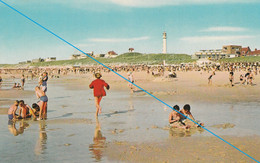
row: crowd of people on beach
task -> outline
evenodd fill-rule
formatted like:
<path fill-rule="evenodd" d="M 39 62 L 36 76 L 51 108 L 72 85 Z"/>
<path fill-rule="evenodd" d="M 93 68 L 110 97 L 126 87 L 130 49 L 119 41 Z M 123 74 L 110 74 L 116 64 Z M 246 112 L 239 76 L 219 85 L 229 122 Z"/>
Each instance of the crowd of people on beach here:
<path fill-rule="evenodd" d="M 110 73 L 112 70 L 116 72 L 126 72 L 129 83 L 128 85 L 132 93 L 136 91 L 135 80 L 133 73 L 143 71 L 155 77 L 177 78 L 177 72 L 184 72 L 193 71 L 206 72 L 210 74 L 208 78 L 208 85 L 212 85 L 212 80 L 219 70 L 228 72 L 230 85 L 234 86 L 235 73 L 239 73 L 239 80 L 241 84 L 253 85 L 254 76 L 260 74 L 260 62 L 255 63 L 224 63 L 216 65 L 206 65 L 202 66 L 191 64 L 169 65 L 132 65 L 110 66 L 111 70 L 105 68 L 100 66 L 86 66 L 78 67 L 56 68 L 40 68 L 18 69 L 0 69 L 0 73 L 7 74 L 22 74 L 21 79 L 21 84 L 16 82 L 12 88 L 23 88 L 25 84 L 26 78 L 32 77 L 32 79 L 40 74 L 38 84 L 35 88 L 36 97 L 40 100 L 36 103 L 33 103 L 31 107 L 24 102 L 23 100 L 15 101 L 8 111 L 8 116 L 9 120 L 13 120 L 31 118 L 37 119 L 39 120 L 47 118 L 47 107 L 48 97 L 46 97 L 48 76 L 58 78 L 62 75 L 75 74 L 83 74 L 90 73 L 94 74 L 96 80 L 92 81 L 88 88 L 92 88 L 95 101 L 96 111 L 96 118 L 101 112 L 101 108 L 100 103 L 103 97 L 106 96 L 105 87 L 108 91 L 110 87 L 105 81 L 101 79 L 101 73 Z M 191 112 L 189 104 L 186 104 L 181 111 L 178 105 L 174 106 L 172 111 L 169 116 L 170 127 L 188 129 L 194 127 L 201 127 L 205 124 L 196 122 Z M 0 75 L 0 85 L 2 84 L 3 80 Z M 17 110 L 19 110 L 19 114 L 17 114 Z M 26 76 L 23 74 L 27 72 Z"/>

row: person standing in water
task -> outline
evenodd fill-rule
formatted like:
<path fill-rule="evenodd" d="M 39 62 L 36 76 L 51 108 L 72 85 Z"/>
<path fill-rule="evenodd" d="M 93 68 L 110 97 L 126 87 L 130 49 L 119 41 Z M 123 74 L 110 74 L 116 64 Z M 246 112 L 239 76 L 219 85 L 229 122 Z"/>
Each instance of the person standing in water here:
<path fill-rule="evenodd" d="M 3 82 L 1 75 L 0 77 L 0 86 L 1 88 L 2 80 Z"/>
<path fill-rule="evenodd" d="M 135 91 L 134 86 L 133 84 L 135 80 L 134 79 L 133 75 L 131 71 L 129 71 L 128 74 L 128 79 L 131 83 L 128 84 L 129 88 L 130 86 L 131 92 L 132 93 Z"/>
<path fill-rule="evenodd" d="M 39 86 L 37 86 L 35 87 L 35 91 L 37 98 L 41 99 L 40 100 L 39 104 L 38 102 L 40 109 L 39 116 L 39 120 L 43 119 L 44 117 L 44 120 L 47 116 L 47 106 L 48 98 L 45 93 L 45 92 L 41 90 Z"/>
<path fill-rule="evenodd" d="M 106 96 L 106 93 L 104 89 L 105 86 L 108 91 L 110 87 L 104 80 L 100 79 L 103 76 L 99 73 L 97 73 L 95 74 L 96 80 L 92 81 L 90 85 L 89 86 L 92 90 L 93 88 L 94 99 L 95 97 L 96 113 L 96 118 L 101 112 L 101 110 L 100 103 L 103 96 Z"/>
<path fill-rule="evenodd" d="M 233 85 L 234 79 L 234 71 L 233 67 L 230 67 L 229 79 L 231 84 L 231 87 L 235 86 Z"/>
<path fill-rule="evenodd" d="M 21 86 L 24 87 L 25 82 L 25 78 L 24 75 L 22 75 L 21 80 Z"/>

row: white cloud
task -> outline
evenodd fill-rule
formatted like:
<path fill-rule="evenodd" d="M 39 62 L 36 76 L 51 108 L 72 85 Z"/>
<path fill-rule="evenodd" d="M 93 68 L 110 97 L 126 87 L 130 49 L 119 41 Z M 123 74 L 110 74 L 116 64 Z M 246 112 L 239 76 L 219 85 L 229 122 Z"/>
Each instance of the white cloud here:
<path fill-rule="evenodd" d="M 123 6 L 134 7 L 156 7 L 160 6 L 177 5 L 196 4 L 202 5 L 205 4 L 211 4 L 230 3 L 243 3 L 260 2 L 257 0 L 219 0 L 106 0 L 104 1 L 109 1 L 115 4 Z"/>
<path fill-rule="evenodd" d="M 147 36 L 143 36 L 145 37 L 130 38 L 92 38 L 88 39 L 88 41 L 93 42 L 108 42 L 112 43 L 112 42 L 114 43 L 119 42 L 117 43 L 124 42 L 128 42 L 139 41 L 151 39 Z"/>
<path fill-rule="evenodd" d="M 188 37 L 184 37 L 180 39 L 181 41 L 196 42 L 201 42 L 218 41 L 234 41 L 248 39 L 254 38 L 257 36 L 247 35 L 231 35 L 227 36 L 200 36 Z"/>
<path fill-rule="evenodd" d="M 210 27 L 206 29 L 201 30 L 201 31 L 206 32 L 236 32 L 247 31 L 248 29 L 240 27 L 236 27 L 224 26 L 220 26 L 216 27 Z"/>

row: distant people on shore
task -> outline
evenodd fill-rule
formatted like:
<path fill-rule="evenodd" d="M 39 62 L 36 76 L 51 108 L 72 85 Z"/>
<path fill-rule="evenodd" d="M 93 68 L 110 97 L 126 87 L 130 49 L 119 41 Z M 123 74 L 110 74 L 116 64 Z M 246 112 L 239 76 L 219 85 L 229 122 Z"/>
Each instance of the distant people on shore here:
<path fill-rule="evenodd" d="M 21 80 L 21 86 L 24 87 L 25 82 L 25 78 L 24 75 L 22 75 Z"/>
<path fill-rule="evenodd" d="M 96 113 L 96 118 L 101 112 L 101 108 L 100 104 L 102 97 L 106 96 L 106 93 L 104 89 L 105 86 L 108 91 L 110 88 L 110 87 L 104 80 L 100 79 L 102 76 L 100 73 L 95 73 L 95 76 L 96 80 L 92 81 L 90 85 L 89 84 L 89 88 L 93 89 L 94 99 L 95 97 Z"/>
<path fill-rule="evenodd" d="M 3 80 L 1 76 L 0 77 L 0 87 L 1 87 Z"/>
<path fill-rule="evenodd" d="M 215 72 L 214 70 L 210 76 L 209 75 L 208 81 L 208 85 L 212 85 L 212 78 L 215 74 Z"/>
<path fill-rule="evenodd" d="M 135 88 L 133 84 L 135 81 L 133 74 L 132 70 L 131 72 L 130 70 L 128 73 L 128 80 L 132 83 L 128 83 L 129 88 L 130 88 L 132 94 L 135 90 Z"/>
<path fill-rule="evenodd" d="M 21 83 L 14 83 L 13 87 L 12 88 L 14 89 L 21 90 L 22 88 L 20 84 Z"/>
<path fill-rule="evenodd" d="M 229 78 L 231 86 L 232 88 L 234 86 L 233 81 L 234 83 L 234 71 L 233 67 L 230 67 Z"/>

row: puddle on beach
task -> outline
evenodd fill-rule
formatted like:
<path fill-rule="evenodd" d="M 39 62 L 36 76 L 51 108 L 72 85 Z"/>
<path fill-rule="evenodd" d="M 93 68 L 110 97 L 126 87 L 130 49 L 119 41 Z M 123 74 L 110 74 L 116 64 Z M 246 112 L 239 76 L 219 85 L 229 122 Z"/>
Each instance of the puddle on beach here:
<path fill-rule="evenodd" d="M 203 129 L 197 130 L 184 131 L 170 130 L 168 126 L 168 115 L 170 110 L 153 98 L 135 93 L 132 95 L 126 91 L 107 91 L 107 96 L 101 101 L 102 113 L 97 121 L 94 116 L 95 112 L 95 107 L 92 92 L 88 87 L 89 82 L 75 90 L 71 89 L 73 83 L 62 84 L 58 82 L 49 82 L 47 95 L 49 99 L 48 106 L 48 119 L 45 121 L 37 121 L 27 120 L 14 123 L 8 123 L 7 115 L 1 114 L 0 117 L 0 154 L 1 162 L 32 162 L 40 161 L 41 162 L 81 162 L 84 160 L 88 162 L 108 162 L 103 152 L 106 147 L 106 143 L 115 141 L 122 142 L 126 141 L 131 142 L 157 142 L 174 138 L 175 137 L 207 137 L 212 135 Z M 219 104 L 192 102 L 187 101 L 191 106 L 191 110 L 195 118 L 204 123 L 206 128 L 219 135 L 238 136 L 243 136 L 260 135 L 260 129 L 259 116 L 260 114 L 259 103 L 234 104 L 230 103 Z M 33 93 L 32 97 L 27 97 L 23 99 L 28 105 L 38 101 Z M 29 81 L 26 85 L 25 90 L 33 90 L 37 81 Z M 161 99 L 171 105 L 177 104 L 181 107 L 186 103 L 174 101 L 167 99 Z M 9 89 L 12 81 L 8 84 L 3 86 L 2 89 Z M 4 97 L 0 97 L 0 101 L 9 100 Z"/>

